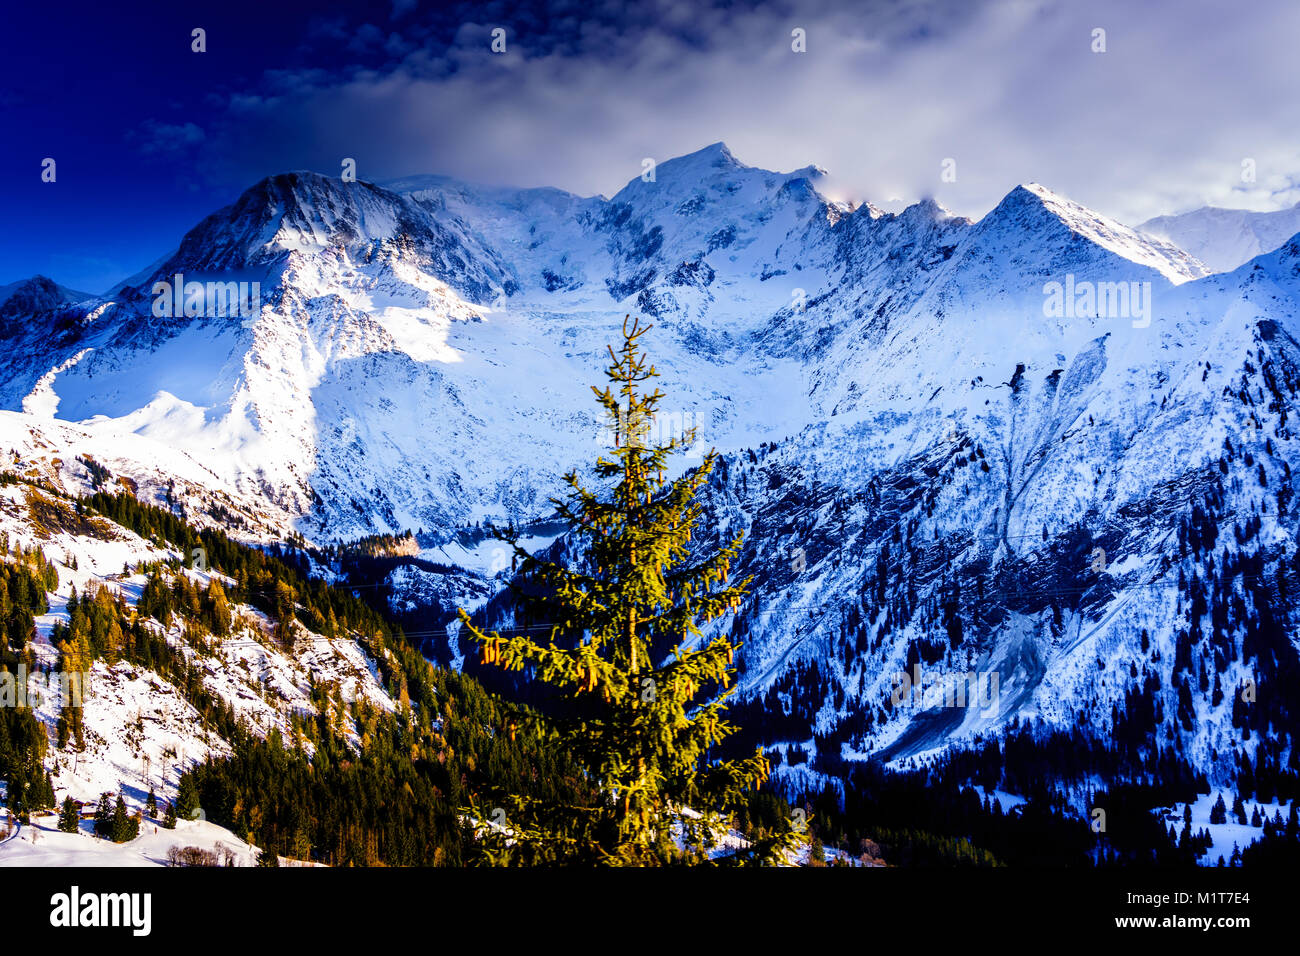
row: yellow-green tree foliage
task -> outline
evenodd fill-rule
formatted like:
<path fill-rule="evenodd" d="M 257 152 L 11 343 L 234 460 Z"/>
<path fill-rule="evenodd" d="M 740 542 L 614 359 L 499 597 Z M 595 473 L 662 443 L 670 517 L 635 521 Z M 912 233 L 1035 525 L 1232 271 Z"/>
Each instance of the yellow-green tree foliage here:
<path fill-rule="evenodd" d="M 726 832 L 731 813 L 767 778 L 768 764 L 761 752 L 728 762 L 710 758 L 713 748 L 736 730 L 723 719 L 737 646 L 722 635 L 702 644 L 700 625 L 738 609 L 749 579 L 729 584 L 730 568 L 743 545 L 740 537 L 704 558 L 692 552 L 691 540 L 701 509 L 695 498 L 716 463 L 713 451 L 696 470 L 674 481 L 664 481 L 669 459 L 695 444 L 694 430 L 658 443 L 650 440 L 661 391 L 645 392 L 642 384 L 658 374 L 637 345 L 646 330 L 638 322 L 624 323 L 622 349 L 609 348 L 608 387 L 594 391 L 614 434 L 614 450 L 594 463 L 601 491 L 586 489 L 575 472 L 566 475 L 567 495 L 553 501 L 581 558 L 567 564 L 534 557 L 519 546 L 515 531 L 497 533 L 513 547 L 519 565 L 515 591 L 521 613 L 539 625 L 504 633 L 482 631 L 462 609 L 460 617 L 469 636 L 478 643 L 483 663 L 517 671 L 552 688 L 573 705 L 560 714 L 520 713 L 524 731 L 557 739 L 583 770 L 592 798 L 584 806 L 547 806 L 508 794 L 465 809 L 478 822 L 478 848 L 493 863 L 661 864 L 724 859 L 730 862 L 773 862 L 794 843 L 789 829 L 756 846 L 710 851 L 717 836 Z M 657 659 L 653 647 L 673 650 Z"/>

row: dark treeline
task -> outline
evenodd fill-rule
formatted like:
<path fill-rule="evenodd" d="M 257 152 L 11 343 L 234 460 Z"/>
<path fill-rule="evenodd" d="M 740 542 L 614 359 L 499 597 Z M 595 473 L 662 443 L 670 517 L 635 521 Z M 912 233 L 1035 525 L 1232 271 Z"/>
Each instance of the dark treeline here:
<path fill-rule="evenodd" d="M 111 495 L 100 492 L 78 503 L 79 508 L 89 508 L 147 539 L 173 544 L 184 556 L 183 565 L 191 569 L 198 560 L 238 582 L 229 599 L 235 603 L 248 603 L 285 625 L 295 618 L 314 631 L 331 638 L 347 631 L 380 640 L 393 638 L 393 630 L 380 613 L 347 592 L 308 575 L 302 565 L 284 560 L 281 556 L 239 544 L 217 529 L 194 530 L 185 520 L 163 509 L 142 503 L 130 495 Z"/>
<path fill-rule="evenodd" d="M 45 727 L 28 708 L 5 706 L 0 708 L 0 776 L 6 781 L 7 805 L 20 821 L 26 822 L 30 811 L 54 807 L 55 797 L 52 782 L 43 767 L 43 759 L 49 747 Z"/>
<path fill-rule="evenodd" d="M 0 533 L 0 668 L 14 673 L 20 655 L 35 633 L 34 616 L 48 612 L 46 593 L 58 587 L 58 575 L 55 566 L 47 560 L 39 549 L 11 548 L 8 533 Z"/>
<path fill-rule="evenodd" d="M 471 831 L 457 812 L 474 798 L 490 806 L 494 795 L 522 792 L 549 804 L 574 799 L 582 785 L 563 755 L 522 731 L 512 732 L 507 715 L 472 680 L 439 670 L 427 686 L 433 695 L 427 706 L 393 714 L 357 707 L 349 724 L 361 737 L 359 753 L 327 719 L 333 708 L 323 706 L 314 724 L 302 728 L 315 750 L 310 760 L 303 750 L 287 749 L 277 732 L 238 748 L 234 759 L 207 763 L 190 773 L 207 816 L 279 854 L 338 865 L 461 865 L 467 861 Z"/>
<path fill-rule="evenodd" d="M 35 672 L 34 656 L 29 646 L 35 635 L 34 617 L 49 610 L 45 592 L 54 590 L 58 584 L 57 570 L 38 549 L 12 548 L 7 533 L 0 533 L 0 674 L 8 683 L 0 692 L 5 699 L 0 702 L 0 777 L 6 781 L 8 807 L 22 820 L 26 820 L 30 811 L 52 807 L 55 799 L 52 784 L 42 762 L 48 747 L 45 730 L 29 708 L 17 706 L 24 690 L 16 684 L 20 674 Z"/>
<path fill-rule="evenodd" d="M 903 865 L 1091 866 L 1109 864 L 1182 864 L 1196 861 L 1196 852 L 1170 836 L 1150 808 L 1193 799 L 1210 788 L 1175 756 L 1166 754 L 1145 773 L 1129 768 L 1148 783 L 1118 786 L 1107 792 L 1079 791 L 1086 806 L 1105 808 L 1101 832 L 1061 792 L 1075 773 L 1114 762 L 1079 734 L 1048 734 L 1040 727 L 1021 726 L 1001 740 L 992 740 L 975 749 L 950 753 L 921 769 L 886 771 L 878 761 L 856 762 L 839 768 L 842 788 L 790 796 L 805 807 L 821 842 L 857 856 L 873 841 L 887 862 Z M 998 790 L 1022 796 L 1026 801 L 1015 808 L 989 796 L 982 798 L 976 787 L 991 795 Z"/>

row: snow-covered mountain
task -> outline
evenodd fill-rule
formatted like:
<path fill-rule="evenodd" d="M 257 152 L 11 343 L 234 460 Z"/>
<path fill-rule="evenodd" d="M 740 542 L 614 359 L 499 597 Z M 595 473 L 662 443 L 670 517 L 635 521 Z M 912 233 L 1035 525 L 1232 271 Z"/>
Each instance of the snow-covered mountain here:
<path fill-rule="evenodd" d="M 1300 231 L 1300 202 L 1293 208 L 1268 212 L 1205 207 L 1177 215 L 1155 217 L 1138 227 L 1140 231 L 1172 243 L 1186 250 L 1215 272 L 1228 272 L 1260 255 L 1275 250 Z"/>
<path fill-rule="evenodd" d="M 314 541 L 415 529 L 427 563 L 458 564 L 475 583 L 450 586 L 438 570 L 404 568 L 395 580 L 403 603 L 480 606 L 505 569 L 464 535 L 467 522 L 544 519 L 563 472 L 592 461 L 605 440 L 590 392 L 625 313 L 651 316 L 657 327 L 647 340 L 667 395 L 662 434 L 698 425 L 702 445 L 724 452 L 708 503 L 720 534 L 748 531 L 745 571 L 756 576 L 752 601 L 721 625 L 744 635 L 742 692 L 767 744 L 801 743 L 830 767 L 842 756 L 906 760 L 1026 718 L 1099 736 L 1122 733 L 1132 693 L 1158 685 L 1161 719 L 1149 731 L 1204 772 L 1224 781 L 1256 746 L 1232 691 L 1248 679 L 1280 689 L 1263 725 L 1289 726 L 1297 632 L 1285 591 L 1297 542 L 1290 473 L 1298 452 L 1290 429 L 1299 377 L 1300 244 L 1294 239 L 1224 275 L 1174 243 L 1105 218 L 1038 185 L 1019 186 L 978 223 L 952 215 L 930 200 L 893 214 L 823 198 L 816 166 L 779 174 L 746 166 L 718 144 L 663 164 L 606 200 L 544 189 L 485 188 L 431 175 L 373 186 L 296 172 L 268 178 L 194 228 L 156 270 L 101 300 L 47 294 L 1 324 L 0 400 L 18 460 L 55 480 L 82 481 L 75 455 L 86 449 L 154 501 L 181 501 L 192 520 L 222 523 L 238 512 L 248 537 L 295 529 Z M 180 274 L 188 281 L 258 283 L 258 308 L 234 317 L 211 314 L 154 316 L 155 285 Z M 998 677 L 993 706 L 952 708 L 923 697 L 893 701 L 899 676 L 922 667 L 927 686 L 960 673 Z M 462 659 L 454 635 L 445 657 Z"/>
<path fill-rule="evenodd" d="M 93 301 L 98 297 L 85 293 L 81 293 L 61 286 L 44 276 L 38 275 L 30 279 L 0 286 L 0 316 L 19 316 L 51 310 L 70 305 Z"/>

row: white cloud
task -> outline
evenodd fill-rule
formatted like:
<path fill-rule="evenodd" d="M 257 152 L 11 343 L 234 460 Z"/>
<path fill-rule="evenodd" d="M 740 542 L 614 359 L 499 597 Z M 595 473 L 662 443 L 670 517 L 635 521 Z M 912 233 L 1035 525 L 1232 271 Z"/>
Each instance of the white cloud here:
<path fill-rule="evenodd" d="M 933 3 L 872 8 L 696 11 L 686 4 L 659 4 L 649 29 L 621 32 L 589 23 L 579 41 L 545 52 L 545 43 L 506 22 L 511 52 L 496 56 L 488 50 L 490 22 L 462 24 L 452 48 L 419 48 L 389 68 L 331 80 L 314 74 L 295 84 L 280 76 L 276 96 L 240 98 L 232 107 L 221 161 L 263 173 L 291 168 L 337 169 L 340 156 L 357 156 L 362 179 L 438 171 L 469 179 L 611 194 L 640 172 L 642 157 L 665 159 L 723 139 L 744 163 L 782 170 L 815 163 L 830 169 L 845 194 L 877 202 L 933 195 L 954 211 L 979 217 L 1018 182 L 1037 181 L 1129 223 L 1207 203 L 1275 209 L 1300 200 L 1300 103 L 1293 40 L 1300 32 L 1300 4 L 1277 0 L 1236 8 L 1201 0 L 1171 6 L 1103 0 L 1086 5 L 1050 0 L 1003 0 L 981 4 Z M 807 54 L 790 51 L 790 30 L 807 30 Z M 1092 29 L 1106 29 L 1107 53 L 1092 53 Z M 1244 158 L 1255 159 L 1257 182 L 1240 182 Z M 940 181 L 943 159 L 956 160 L 957 181 Z"/>

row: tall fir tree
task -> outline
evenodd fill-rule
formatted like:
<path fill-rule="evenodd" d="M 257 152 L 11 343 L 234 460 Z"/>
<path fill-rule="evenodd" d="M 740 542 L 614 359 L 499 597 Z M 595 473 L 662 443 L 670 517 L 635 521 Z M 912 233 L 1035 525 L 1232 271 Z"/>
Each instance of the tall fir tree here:
<path fill-rule="evenodd" d="M 57 799 L 53 783 L 52 776 L 47 772 L 41 782 L 40 789 L 39 798 L 33 806 L 37 809 L 53 809 L 56 805 Z"/>
<path fill-rule="evenodd" d="M 113 808 L 110 802 L 110 794 L 106 792 L 101 795 L 94 819 L 94 828 L 96 835 L 106 838 L 111 835 Z"/>
<path fill-rule="evenodd" d="M 729 585 L 730 567 L 744 543 L 740 536 L 703 558 L 692 551 L 691 540 L 702 510 L 695 497 L 711 474 L 717 455 L 711 451 L 696 470 L 672 482 L 663 478 L 670 459 L 695 445 L 695 429 L 661 442 L 650 441 L 662 392 L 646 392 L 642 384 L 658 375 L 637 342 L 650 328 L 624 319 L 622 349 L 609 348 L 608 387 L 594 390 L 613 437 L 613 454 L 600 456 L 593 467 L 603 491 L 586 489 L 575 471 L 566 475 L 567 495 L 552 501 L 579 557 L 569 564 L 534 557 L 520 546 L 514 529 L 495 533 L 513 548 L 519 574 L 512 586 L 524 624 L 512 631 L 484 633 L 463 609 L 460 614 L 466 633 L 480 647 L 482 663 L 525 673 L 566 702 L 549 713 L 519 711 L 518 725 L 563 747 L 583 770 L 592 798 L 583 806 L 545 806 L 517 795 L 501 794 L 466 809 L 476 819 L 502 825 L 478 827 L 477 845 L 487 862 L 640 865 L 707 861 L 715 838 L 727 829 L 731 816 L 768 777 L 768 763 L 762 752 L 728 762 L 713 758 L 715 748 L 736 730 L 722 716 L 734 674 L 735 643 L 720 635 L 700 646 L 701 625 L 738 609 L 749 579 Z M 742 850 L 718 854 L 730 863 L 769 863 L 783 860 L 798 838 L 788 826 Z M 540 642 L 529 635 L 546 630 L 550 635 Z"/>
<path fill-rule="evenodd" d="M 188 820 L 197 819 L 199 807 L 199 796 L 192 776 L 188 773 L 183 773 L 179 781 L 177 797 L 174 802 L 175 813 L 179 818 Z"/>
<path fill-rule="evenodd" d="M 1210 823 L 1215 824 L 1219 824 L 1226 823 L 1227 815 L 1227 808 L 1222 793 L 1219 793 L 1216 801 L 1211 809 L 1210 818 Z"/>
<path fill-rule="evenodd" d="M 78 832 L 79 826 L 79 816 L 77 807 L 71 796 L 67 796 L 63 802 L 59 816 L 58 829 L 63 832 L 72 833 Z"/>
<path fill-rule="evenodd" d="M 110 823 L 110 837 L 114 843 L 123 843 L 133 839 L 138 835 L 139 825 L 138 821 L 128 813 L 123 797 L 119 794 L 116 800 Z"/>

